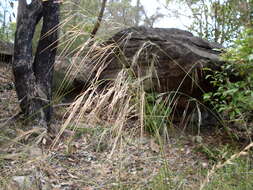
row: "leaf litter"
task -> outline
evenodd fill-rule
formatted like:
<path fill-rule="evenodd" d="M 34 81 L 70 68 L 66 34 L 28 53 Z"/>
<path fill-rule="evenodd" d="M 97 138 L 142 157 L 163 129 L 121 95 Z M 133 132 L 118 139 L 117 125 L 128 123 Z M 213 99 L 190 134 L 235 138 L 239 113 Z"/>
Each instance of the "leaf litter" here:
<path fill-rule="evenodd" d="M 127 131 L 119 137 L 121 142 L 114 146 L 115 138 L 100 138 L 95 135 L 104 129 L 98 126 L 85 127 L 85 131 L 70 140 L 67 138 L 60 139 L 59 143 L 51 149 L 47 147 L 41 148 L 34 143 L 32 135 L 24 139 L 17 139 L 17 133 L 27 134 L 30 129 L 29 126 L 24 126 L 16 122 L 13 122 L 4 127 L 0 134 L 0 147 L 12 142 L 8 147 L 0 150 L 0 187 L 7 189 L 18 189 L 21 184 L 17 184 L 29 179 L 30 184 L 40 184 L 33 186 L 33 189 L 61 189 L 80 189 L 84 190 L 107 189 L 120 189 L 123 187 L 130 189 L 151 189 L 154 178 L 158 175 L 162 168 L 166 165 L 175 177 L 173 180 L 181 180 L 183 175 L 185 187 L 191 189 L 195 189 L 199 176 L 197 170 L 203 165 L 206 167 L 207 160 L 201 155 L 194 153 L 194 144 L 189 143 L 189 139 L 180 135 L 171 135 L 167 143 L 161 147 L 155 138 L 145 133 L 141 135 L 130 135 Z M 5 88 L 12 84 L 11 69 L 8 67 L 1 67 L 1 75 L 5 74 L 6 77 L 0 78 L 1 82 L 0 105 L 0 119 L 3 120 L 11 116 L 19 111 L 17 98 L 14 88 Z M 64 109 L 61 107 L 56 109 L 57 120 L 53 124 L 58 128 L 63 124 L 62 120 Z M 79 125 L 85 126 L 81 121 Z"/>

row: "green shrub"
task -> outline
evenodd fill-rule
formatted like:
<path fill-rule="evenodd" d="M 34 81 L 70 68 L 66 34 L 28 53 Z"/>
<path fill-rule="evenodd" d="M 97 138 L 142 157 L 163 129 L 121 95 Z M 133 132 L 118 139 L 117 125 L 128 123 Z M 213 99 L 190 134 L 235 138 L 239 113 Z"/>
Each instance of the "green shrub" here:
<path fill-rule="evenodd" d="M 236 120 L 247 121 L 252 119 L 253 101 L 253 30 L 247 29 L 235 43 L 234 47 L 228 50 L 223 56 L 225 63 L 220 71 L 211 71 L 211 75 L 206 76 L 217 90 L 214 92 L 204 94 L 204 100 L 212 104 L 216 110 L 224 116 L 227 116 L 226 120 L 234 121 Z"/>

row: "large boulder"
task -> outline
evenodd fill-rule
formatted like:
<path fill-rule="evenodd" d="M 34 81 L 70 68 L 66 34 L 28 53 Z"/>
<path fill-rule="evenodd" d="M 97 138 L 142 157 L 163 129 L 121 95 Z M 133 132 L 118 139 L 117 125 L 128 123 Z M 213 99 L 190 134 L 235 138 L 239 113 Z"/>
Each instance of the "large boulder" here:
<path fill-rule="evenodd" d="M 13 44 L 11 43 L 0 40 L 0 62 L 10 63 L 12 59 L 13 53 Z"/>
<path fill-rule="evenodd" d="M 121 31 L 117 33 L 111 38 L 104 42 L 100 47 L 91 52 L 91 58 L 89 66 L 97 71 L 102 68 L 99 79 L 106 81 L 105 84 L 115 79 L 116 79 L 118 73 L 123 69 L 129 69 L 132 74 L 132 76 L 145 78 L 144 83 L 145 90 L 150 90 L 158 92 L 177 91 L 184 93 L 193 97 L 200 97 L 204 91 L 210 90 L 210 85 L 206 80 L 203 68 L 208 68 L 217 69 L 222 63 L 218 55 L 221 53 L 222 46 L 216 43 L 212 43 L 198 37 L 187 31 L 173 28 L 157 28 L 133 27 Z"/>

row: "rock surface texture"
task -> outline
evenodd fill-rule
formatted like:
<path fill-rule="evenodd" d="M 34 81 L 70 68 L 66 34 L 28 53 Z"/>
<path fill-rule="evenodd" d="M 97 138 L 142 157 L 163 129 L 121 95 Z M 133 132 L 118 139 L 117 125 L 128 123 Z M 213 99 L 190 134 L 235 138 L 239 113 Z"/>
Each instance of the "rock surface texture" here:
<path fill-rule="evenodd" d="M 13 54 L 13 44 L 8 42 L 3 42 L 5 41 L 0 40 L 0 62 L 8 63 L 12 63 L 11 62 Z"/>
<path fill-rule="evenodd" d="M 219 67 L 222 63 L 219 58 L 222 47 L 218 44 L 209 42 L 203 39 L 194 36 L 190 32 L 173 28 L 156 28 L 134 27 L 123 30 L 117 33 L 110 39 L 103 43 L 102 47 L 103 51 L 103 56 L 98 59 L 92 59 L 93 66 L 101 69 L 101 65 L 104 65 L 103 69 L 100 75 L 99 79 L 107 81 L 113 80 L 122 69 L 129 69 L 131 76 L 145 78 L 144 83 L 145 90 L 152 90 L 158 92 L 178 91 L 194 97 L 198 97 L 210 87 L 205 79 L 203 68 L 207 67 L 213 69 Z M 92 53 L 99 54 L 98 49 Z"/>

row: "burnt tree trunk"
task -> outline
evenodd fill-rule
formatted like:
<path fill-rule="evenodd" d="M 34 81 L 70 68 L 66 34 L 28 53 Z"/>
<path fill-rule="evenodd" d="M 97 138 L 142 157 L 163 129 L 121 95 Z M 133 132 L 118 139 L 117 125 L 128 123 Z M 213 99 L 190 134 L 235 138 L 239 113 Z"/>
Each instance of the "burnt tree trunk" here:
<path fill-rule="evenodd" d="M 56 53 L 57 37 L 58 39 L 57 30 L 59 22 L 59 4 L 51 0 L 43 2 L 40 0 L 33 0 L 31 4 L 27 4 L 26 0 L 19 0 L 17 24 L 14 46 L 14 51 L 13 70 L 16 90 L 20 104 L 22 113 L 29 118 L 32 118 L 38 120 L 38 124 L 48 128 L 49 125 L 52 109 L 51 108 L 51 91 L 53 72 L 53 67 Z M 42 17 L 43 19 L 43 25 L 40 39 L 34 61 L 33 62 L 32 47 L 32 41 L 36 25 Z"/>
<path fill-rule="evenodd" d="M 20 106 L 23 113 L 27 115 L 29 114 L 33 114 L 34 105 L 34 100 L 37 95 L 35 88 L 36 81 L 33 69 L 32 43 L 32 41 L 36 25 L 36 23 L 40 20 L 42 11 L 42 3 L 38 0 L 34 1 L 28 6 L 25 0 L 20 0 L 19 3 L 18 9 L 17 26 L 15 36 L 14 49 L 13 72 L 14 74 L 16 91 L 20 102 Z"/>
<path fill-rule="evenodd" d="M 58 34 L 57 30 L 59 26 L 59 4 L 52 1 L 47 1 L 43 3 L 43 9 L 42 13 L 43 17 L 43 27 L 42 25 L 41 35 L 37 49 L 34 62 L 34 72 L 37 84 L 38 84 L 46 99 L 41 100 L 38 105 L 39 106 L 37 109 L 43 108 L 43 112 L 45 115 L 46 122 L 50 122 L 52 111 L 51 101 L 52 99 L 52 87 L 53 77 L 54 65 L 58 41 Z"/>

